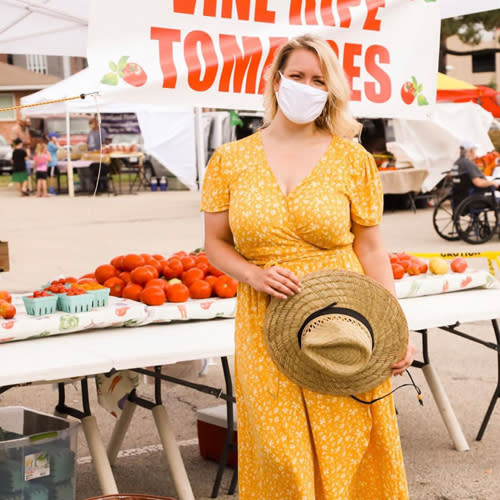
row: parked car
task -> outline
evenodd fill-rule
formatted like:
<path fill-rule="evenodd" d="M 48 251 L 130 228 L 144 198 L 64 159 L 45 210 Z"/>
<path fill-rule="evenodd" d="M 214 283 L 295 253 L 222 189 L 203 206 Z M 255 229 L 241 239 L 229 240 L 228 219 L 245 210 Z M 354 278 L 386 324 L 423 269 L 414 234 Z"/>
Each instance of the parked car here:
<path fill-rule="evenodd" d="M 12 165 L 11 161 L 12 155 L 12 148 L 8 141 L 6 140 L 4 136 L 0 134 L 0 174 L 11 174 L 12 170 Z"/>

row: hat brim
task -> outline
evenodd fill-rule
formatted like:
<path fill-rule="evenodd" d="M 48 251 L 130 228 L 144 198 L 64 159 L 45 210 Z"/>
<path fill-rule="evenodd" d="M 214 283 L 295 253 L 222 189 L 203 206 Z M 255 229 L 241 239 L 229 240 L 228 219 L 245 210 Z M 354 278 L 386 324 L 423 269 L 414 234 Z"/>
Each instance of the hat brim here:
<path fill-rule="evenodd" d="M 272 298 L 266 312 L 264 324 L 264 337 L 271 357 L 281 371 L 290 379 L 301 387 L 323 393 L 339 395 L 351 395 L 370 391 L 392 375 L 391 365 L 402 359 L 406 351 L 408 342 L 408 328 L 405 316 L 396 298 L 380 284 L 371 278 L 354 272 L 342 270 L 325 270 L 308 274 L 301 279 L 302 292 L 284 300 Z M 360 373 L 346 376 L 327 374 L 320 370 L 300 348 L 296 334 L 310 314 L 333 303 L 340 307 L 352 309 L 363 315 L 372 326 L 374 345 L 372 354 L 367 364 Z"/>

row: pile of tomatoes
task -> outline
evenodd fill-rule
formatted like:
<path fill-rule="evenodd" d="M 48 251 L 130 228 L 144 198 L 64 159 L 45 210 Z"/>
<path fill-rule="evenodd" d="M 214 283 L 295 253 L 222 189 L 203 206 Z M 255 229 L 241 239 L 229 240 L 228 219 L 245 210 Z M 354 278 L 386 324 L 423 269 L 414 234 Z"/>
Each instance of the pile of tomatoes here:
<path fill-rule="evenodd" d="M 401 279 L 406 273 L 411 276 L 428 273 L 428 264 L 423 260 L 415 256 L 403 252 L 401 253 L 390 253 L 389 256 L 392 268 L 393 276 L 395 280 Z"/>
<path fill-rule="evenodd" d="M 179 251 L 167 258 L 159 254 L 129 254 L 116 257 L 111 260 L 109 264 L 103 264 L 97 267 L 94 272 L 86 275 L 78 280 L 78 285 L 90 285 L 97 282 L 110 289 L 110 295 L 140 301 L 148 305 L 161 305 L 166 302 L 186 302 L 189 298 L 196 299 L 204 299 L 214 296 L 225 298 L 235 297 L 237 289 L 237 281 L 226 275 L 212 265 L 203 251 L 188 253 L 184 251 Z"/>

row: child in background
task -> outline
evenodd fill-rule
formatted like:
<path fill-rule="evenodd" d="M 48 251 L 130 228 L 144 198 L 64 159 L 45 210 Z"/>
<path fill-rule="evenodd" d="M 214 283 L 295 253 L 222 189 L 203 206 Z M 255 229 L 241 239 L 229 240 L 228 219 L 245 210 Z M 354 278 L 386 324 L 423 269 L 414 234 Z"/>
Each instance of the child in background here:
<path fill-rule="evenodd" d="M 28 196 L 29 194 L 27 190 L 27 181 L 28 177 L 27 173 L 26 164 L 27 153 L 23 147 L 23 143 L 21 139 L 17 138 L 13 141 L 14 150 L 12 154 L 13 171 L 12 176 L 12 182 L 18 183 L 20 195 L 23 196 Z"/>
<path fill-rule="evenodd" d="M 57 162 L 58 162 L 57 153 L 59 148 L 58 133 L 52 132 L 48 134 L 49 141 L 47 147 L 49 153 L 51 157 L 49 164 L 49 194 L 53 195 L 57 194 L 55 190 L 55 177 L 59 175 L 58 171 Z"/>
<path fill-rule="evenodd" d="M 33 157 L 34 167 L 37 183 L 37 196 L 41 197 L 43 193 L 43 197 L 48 197 L 47 186 L 48 164 L 51 159 L 48 153 L 46 143 L 40 142 L 36 145 L 35 154 Z"/>

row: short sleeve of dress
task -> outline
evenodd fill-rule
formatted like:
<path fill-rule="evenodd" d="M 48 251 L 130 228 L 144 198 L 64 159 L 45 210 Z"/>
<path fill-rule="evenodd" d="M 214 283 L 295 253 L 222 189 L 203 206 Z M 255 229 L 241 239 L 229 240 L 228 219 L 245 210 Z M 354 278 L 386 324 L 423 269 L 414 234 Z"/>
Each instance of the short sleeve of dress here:
<path fill-rule="evenodd" d="M 219 212 L 229 210 L 230 190 L 228 175 L 223 154 L 217 149 L 210 160 L 206 170 L 203 182 L 201 197 L 201 210 L 208 212 Z"/>
<path fill-rule="evenodd" d="M 360 149 L 355 152 L 351 167 L 350 186 L 351 216 L 353 221 L 364 226 L 372 226 L 377 225 L 382 221 L 383 205 L 383 192 L 379 173 L 373 157 L 365 149 Z"/>

